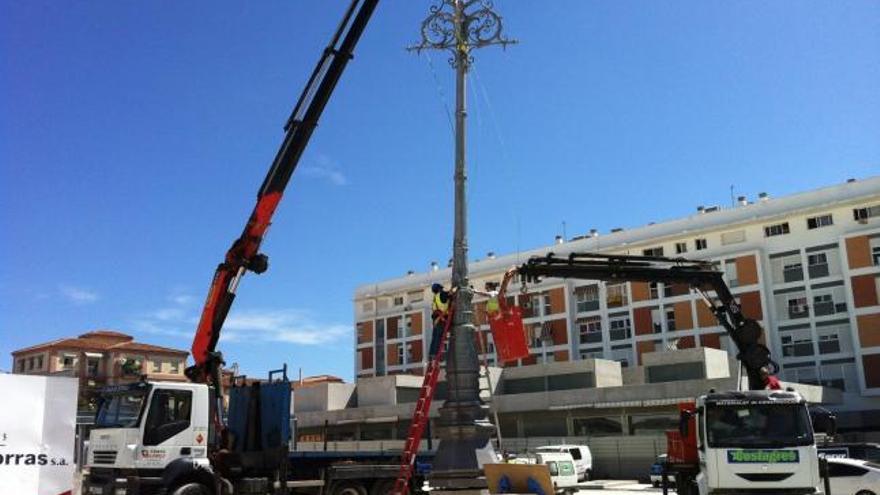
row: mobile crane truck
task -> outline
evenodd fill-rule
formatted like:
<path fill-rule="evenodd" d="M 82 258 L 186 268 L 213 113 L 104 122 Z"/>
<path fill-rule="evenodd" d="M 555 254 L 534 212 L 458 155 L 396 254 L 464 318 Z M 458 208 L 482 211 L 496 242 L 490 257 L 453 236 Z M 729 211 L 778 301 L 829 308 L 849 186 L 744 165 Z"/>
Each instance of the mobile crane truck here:
<path fill-rule="evenodd" d="M 749 390 L 711 391 L 689 404 L 681 404 L 681 431 L 668 432 L 668 458 L 675 475 L 677 493 L 681 495 L 734 494 L 815 494 L 822 483 L 814 433 L 814 424 L 833 436 L 834 418 L 827 415 L 812 421 L 806 401 L 794 390 L 767 390 L 768 378 L 779 370 L 767 347 L 760 342 L 763 330 L 758 322 L 743 315 L 740 305 L 724 281 L 723 276 L 710 262 L 647 256 L 605 255 L 590 253 L 572 253 L 566 257 L 551 255 L 532 258 L 516 269 L 524 284 L 544 277 L 571 278 L 605 281 L 685 284 L 700 294 L 736 346 L 740 370 L 745 370 Z"/>
<path fill-rule="evenodd" d="M 240 237 L 235 240 L 216 270 L 191 347 L 194 365 L 185 371 L 190 383 L 145 382 L 106 389 L 90 435 L 86 467 L 89 473 L 83 483 L 83 493 L 97 495 L 226 495 L 230 494 L 277 495 L 303 491 L 325 495 L 381 495 L 390 492 L 399 466 L 380 455 L 349 454 L 310 456 L 289 452 L 291 392 L 285 369 L 270 373 L 269 382 L 230 388 L 228 410 L 225 414 L 221 380 L 222 356 L 216 348 L 224 322 L 234 300 L 237 287 L 245 272 L 263 273 L 268 267 L 268 259 L 259 250 L 268 226 L 324 108 L 379 0 L 353 0 L 309 79 L 284 128 L 285 137 L 258 192 L 256 204 Z"/>

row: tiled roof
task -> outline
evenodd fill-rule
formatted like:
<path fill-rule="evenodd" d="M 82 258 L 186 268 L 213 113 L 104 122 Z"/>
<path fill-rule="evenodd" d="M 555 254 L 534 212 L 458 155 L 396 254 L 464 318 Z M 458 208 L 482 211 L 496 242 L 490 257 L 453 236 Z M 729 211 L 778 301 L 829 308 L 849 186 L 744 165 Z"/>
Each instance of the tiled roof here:
<path fill-rule="evenodd" d="M 97 351 L 95 352 L 116 351 L 148 352 L 183 355 L 188 355 L 188 351 L 143 343 L 134 342 L 132 336 L 120 332 L 105 330 L 99 330 L 85 333 L 76 338 L 64 338 L 13 351 L 13 356 L 52 348 L 68 350 Z"/>

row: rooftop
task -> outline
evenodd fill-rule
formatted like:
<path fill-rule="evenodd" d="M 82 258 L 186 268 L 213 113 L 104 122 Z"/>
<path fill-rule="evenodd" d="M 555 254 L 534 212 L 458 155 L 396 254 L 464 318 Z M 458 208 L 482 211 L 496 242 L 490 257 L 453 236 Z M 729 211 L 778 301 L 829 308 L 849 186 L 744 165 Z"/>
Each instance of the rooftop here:
<path fill-rule="evenodd" d="M 113 330 L 94 330 L 82 334 L 74 338 L 65 338 L 43 343 L 11 352 L 13 356 L 49 349 L 93 351 L 123 351 L 174 354 L 184 356 L 188 355 L 188 351 L 143 343 L 135 342 L 133 336 Z"/>
<path fill-rule="evenodd" d="M 581 236 L 560 244 L 553 244 L 522 252 L 487 259 L 469 264 L 472 277 L 500 272 L 525 261 L 531 256 L 542 255 L 551 250 L 562 256 L 575 251 L 609 251 L 649 241 L 653 242 L 682 235 L 690 236 L 703 232 L 782 217 L 840 204 L 850 203 L 880 195 L 880 176 L 851 181 L 814 190 L 777 198 L 763 197 L 754 202 L 733 207 L 705 208 L 685 217 L 626 230 L 615 230 L 608 234 L 599 234 L 600 243 L 592 236 Z M 428 286 L 435 282 L 445 282 L 452 276 L 450 267 L 437 270 L 399 277 L 381 282 L 361 285 L 355 289 L 355 299 L 389 294 L 421 285 Z"/>

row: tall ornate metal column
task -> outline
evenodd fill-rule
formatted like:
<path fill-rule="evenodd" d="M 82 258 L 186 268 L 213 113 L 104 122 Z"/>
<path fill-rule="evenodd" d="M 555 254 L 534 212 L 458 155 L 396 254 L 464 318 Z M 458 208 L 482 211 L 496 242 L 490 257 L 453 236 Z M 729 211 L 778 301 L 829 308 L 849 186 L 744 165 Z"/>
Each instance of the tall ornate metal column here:
<path fill-rule="evenodd" d="M 493 427 L 488 419 L 488 408 L 479 397 L 479 362 L 475 347 L 472 302 L 473 293 L 468 280 L 467 251 L 467 213 L 465 152 L 466 88 L 466 75 L 472 61 L 471 50 L 491 45 L 506 45 L 514 42 L 502 36 L 502 21 L 489 0 L 442 0 L 430 8 L 430 14 L 422 23 L 420 44 L 410 48 L 417 51 L 428 49 L 450 50 L 454 56 L 449 61 L 456 70 L 455 167 L 455 209 L 453 251 L 452 284 L 457 291 L 453 324 L 449 342 L 446 367 L 448 397 L 441 408 L 437 430 L 440 441 L 432 468 L 431 485 L 442 490 L 466 490 L 486 487 L 481 468 L 483 464 L 496 461 L 491 440 Z"/>

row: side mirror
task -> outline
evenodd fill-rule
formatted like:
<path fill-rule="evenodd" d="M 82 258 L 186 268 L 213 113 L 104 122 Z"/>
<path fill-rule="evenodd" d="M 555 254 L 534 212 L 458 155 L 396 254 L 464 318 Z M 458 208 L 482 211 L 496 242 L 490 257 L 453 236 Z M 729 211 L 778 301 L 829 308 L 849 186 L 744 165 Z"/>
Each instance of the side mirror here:
<path fill-rule="evenodd" d="M 833 412 L 821 407 L 814 407 L 810 409 L 811 422 L 812 421 L 814 432 L 823 433 L 832 438 L 837 432 L 836 416 Z"/>

